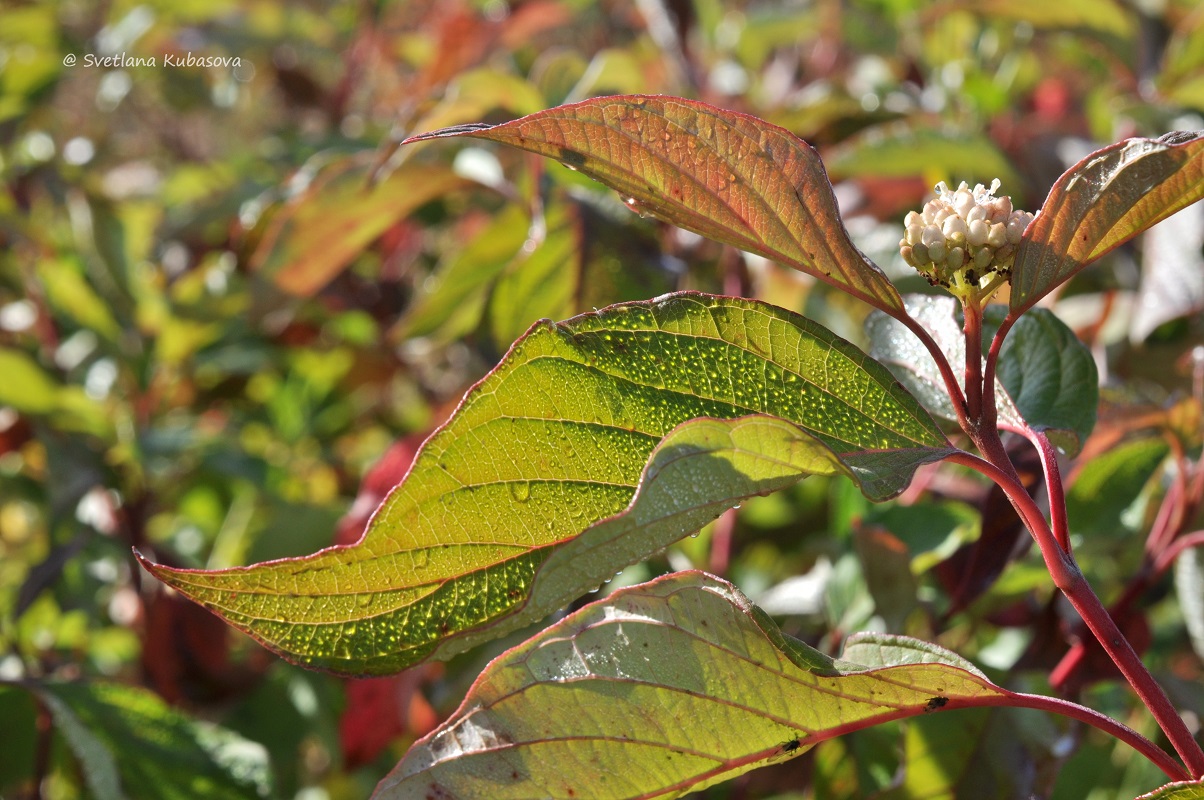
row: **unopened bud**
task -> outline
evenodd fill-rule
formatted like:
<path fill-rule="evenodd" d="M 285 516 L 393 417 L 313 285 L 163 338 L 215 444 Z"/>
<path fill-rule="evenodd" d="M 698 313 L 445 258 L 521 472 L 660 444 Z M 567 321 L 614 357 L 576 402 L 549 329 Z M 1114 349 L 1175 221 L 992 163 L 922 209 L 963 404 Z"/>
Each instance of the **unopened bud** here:
<path fill-rule="evenodd" d="M 921 212 L 911 211 L 904 218 L 905 231 L 899 247 L 904 260 L 927 278 L 931 283 L 953 289 L 957 294 L 972 293 L 996 280 L 995 274 L 1009 275 L 1016 249 L 1033 214 L 1015 210 L 1008 196 L 994 197 L 1000 183 L 996 179 L 989 189 L 979 184 L 972 189 L 964 182 L 953 192 L 942 182 L 936 186 L 937 197 L 927 202 Z"/>

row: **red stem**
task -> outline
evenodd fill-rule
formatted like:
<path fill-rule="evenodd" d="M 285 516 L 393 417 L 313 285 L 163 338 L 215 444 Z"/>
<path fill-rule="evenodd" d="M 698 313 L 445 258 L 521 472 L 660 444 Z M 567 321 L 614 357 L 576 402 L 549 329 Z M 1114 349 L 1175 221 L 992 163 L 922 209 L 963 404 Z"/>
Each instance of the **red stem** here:
<path fill-rule="evenodd" d="M 1155 562 L 1154 569 L 1155 576 L 1160 576 L 1173 565 L 1174 561 L 1186 550 L 1195 547 L 1204 547 L 1204 530 L 1199 530 L 1179 537 L 1160 553 Z"/>
<path fill-rule="evenodd" d="M 1031 442 L 1038 453 L 1041 461 L 1050 508 L 1050 526 L 1055 537 L 1064 551 L 1070 553 L 1071 549 L 1067 518 L 1065 494 L 1058 464 L 1056 450 L 1043 432 L 1034 431 L 1026 426 L 1020 427 L 1000 424 L 1000 429 L 1005 429 L 1023 436 Z"/>
<path fill-rule="evenodd" d="M 978 471 L 997 483 L 1006 494 L 1035 539 L 1056 586 L 1062 591 L 1154 717 L 1194 778 L 1204 777 L 1204 753 L 1159 684 L 1155 681 L 1137 654 L 1085 580 L 1072 555 L 1063 550 L 1040 511 L 1019 482 L 1011 477 L 1000 466 L 960 450 L 947 459 Z M 982 438 L 998 440 L 992 431 Z"/>
<path fill-rule="evenodd" d="M 1021 693 L 1011 693 L 1006 696 L 991 696 L 966 700 L 950 700 L 949 708 L 999 706 L 1031 708 L 1072 718 L 1092 726 L 1129 745 L 1156 765 L 1173 781 L 1188 780 L 1192 776 L 1167 753 L 1141 734 L 1095 710 L 1059 698 Z"/>
<path fill-rule="evenodd" d="M 716 520 L 712 531 L 709 570 L 712 574 L 722 577 L 726 575 L 729 566 L 732 542 L 737 516 L 737 511 L 734 507 L 726 511 Z"/>

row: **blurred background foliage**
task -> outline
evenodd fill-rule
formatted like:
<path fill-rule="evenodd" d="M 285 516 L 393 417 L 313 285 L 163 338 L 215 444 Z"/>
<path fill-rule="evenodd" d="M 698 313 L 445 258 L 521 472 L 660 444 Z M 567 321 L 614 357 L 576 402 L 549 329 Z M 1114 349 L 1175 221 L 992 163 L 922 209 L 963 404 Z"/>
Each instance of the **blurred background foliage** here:
<path fill-rule="evenodd" d="M 896 254 L 903 213 L 920 206 L 936 181 L 1001 181 L 1018 206 L 1035 210 L 1057 174 L 1096 147 L 1130 136 L 1204 127 L 1204 8 L 1193 0 L 845 0 L 720 2 L 716 0 L 420 0 L 343 4 L 252 2 L 5 2 L 0 7 L 0 636 L 0 793 L 5 797 L 364 797 L 410 743 L 448 714 L 495 648 L 385 679 L 346 681 L 287 665 L 138 572 L 132 546 L 169 565 L 215 568 L 301 554 L 356 539 L 375 504 L 402 475 L 425 435 L 531 322 L 686 288 L 754 296 L 804 313 L 864 347 L 864 308 L 812 279 L 632 214 L 617 197 L 562 166 L 477 144 L 394 147 L 407 134 L 459 123 L 501 120 L 606 93 L 672 93 L 755 114 L 790 129 L 821 149 L 855 240 L 909 291 L 927 291 Z M 847 483 L 817 478 L 746 506 L 610 586 L 693 565 L 728 575 L 796 635 L 833 650 L 848 631 L 873 628 L 931 637 L 973 659 L 1010 687 L 1048 692 L 1049 670 L 1068 652 L 1069 618 L 1002 498 L 961 472 L 925 470 L 899 503 L 872 507 Z M 1204 206 L 1193 206 L 1081 275 L 1052 304 L 1092 348 L 1107 384 L 1098 432 L 1070 473 L 1071 523 L 1088 576 L 1107 602 L 1122 594 L 1142 564 L 1142 541 L 1163 501 L 1200 450 L 1200 387 L 1204 358 Z M 705 792 L 707 797 L 1127 797 L 1158 785 L 1160 774 L 1122 747 L 1060 720 L 985 710 L 889 725 L 823 744 L 805 756 Z M 1204 595 L 1204 562 L 1191 554 L 1171 578 L 1142 587 L 1125 623 L 1179 706 L 1204 717 L 1204 609 L 1175 598 Z M 1150 724 L 1102 661 L 1089 657 L 1059 687 L 1151 735 Z M 236 59 L 216 66 L 175 66 L 186 57 Z"/>

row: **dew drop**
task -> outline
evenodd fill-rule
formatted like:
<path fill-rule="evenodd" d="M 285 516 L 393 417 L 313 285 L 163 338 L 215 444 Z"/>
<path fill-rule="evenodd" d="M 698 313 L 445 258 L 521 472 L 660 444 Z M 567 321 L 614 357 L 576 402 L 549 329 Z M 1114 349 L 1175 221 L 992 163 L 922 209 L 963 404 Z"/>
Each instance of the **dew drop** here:
<path fill-rule="evenodd" d="M 510 484 L 510 492 L 513 499 L 518 502 L 523 503 L 527 502 L 530 498 L 530 486 L 528 482 L 524 481 L 518 481 Z"/>

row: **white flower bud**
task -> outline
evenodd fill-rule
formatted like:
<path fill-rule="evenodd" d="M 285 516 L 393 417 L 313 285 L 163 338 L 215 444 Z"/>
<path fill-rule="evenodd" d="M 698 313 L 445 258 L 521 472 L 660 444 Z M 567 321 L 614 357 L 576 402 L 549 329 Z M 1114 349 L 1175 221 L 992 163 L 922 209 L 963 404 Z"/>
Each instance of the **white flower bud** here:
<path fill-rule="evenodd" d="M 977 205 L 975 198 L 972 192 L 967 189 L 965 183 L 962 183 L 960 189 L 954 194 L 953 199 L 950 205 L 960 217 L 964 218 L 969 211 Z"/>
<path fill-rule="evenodd" d="M 944 237 L 940 228 L 936 224 L 926 226 L 922 232 L 921 241 L 925 246 L 930 248 L 935 244 L 940 243 L 943 247 L 944 241 Z"/>
<path fill-rule="evenodd" d="M 959 237 L 963 239 L 967 236 L 967 225 L 963 218 L 959 216 L 950 216 L 944 222 L 942 226 L 942 231 L 947 240 Z"/>
<path fill-rule="evenodd" d="M 1006 226 L 1002 223 L 996 223 L 991 226 L 987 240 L 987 245 L 994 248 L 998 248 L 1005 244 L 1007 240 L 1006 231 Z"/>
<path fill-rule="evenodd" d="M 989 231 L 989 226 L 982 220 L 973 220 L 968 224 L 966 238 L 969 245 L 973 247 L 980 247 L 986 243 Z"/>
<path fill-rule="evenodd" d="M 1014 245 L 1019 243 L 1023 233 L 1033 216 L 1025 212 L 1015 212 L 1011 216 L 1007 224 L 1007 241 Z"/>

